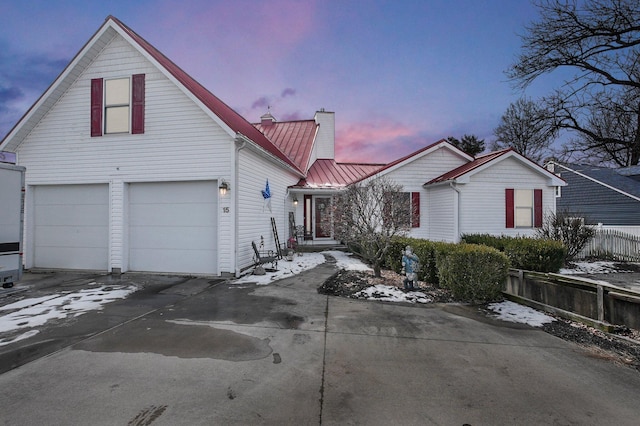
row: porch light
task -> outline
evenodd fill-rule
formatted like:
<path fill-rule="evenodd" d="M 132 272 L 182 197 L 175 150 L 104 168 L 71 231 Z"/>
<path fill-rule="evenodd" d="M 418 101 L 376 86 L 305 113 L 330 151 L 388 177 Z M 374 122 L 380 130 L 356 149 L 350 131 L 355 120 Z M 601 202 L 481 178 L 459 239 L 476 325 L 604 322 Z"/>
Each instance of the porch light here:
<path fill-rule="evenodd" d="M 296 196 L 294 196 L 293 201 L 293 205 L 296 206 L 298 205 L 298 200 Z"/>
<path fill-rule="evenodd" d="M 221 180 L 221 182 L 219 186 L 219 190 L 221 195 L 225 195 L 230 189 L 230 186 L 228 182 L 224 180 Z"/>

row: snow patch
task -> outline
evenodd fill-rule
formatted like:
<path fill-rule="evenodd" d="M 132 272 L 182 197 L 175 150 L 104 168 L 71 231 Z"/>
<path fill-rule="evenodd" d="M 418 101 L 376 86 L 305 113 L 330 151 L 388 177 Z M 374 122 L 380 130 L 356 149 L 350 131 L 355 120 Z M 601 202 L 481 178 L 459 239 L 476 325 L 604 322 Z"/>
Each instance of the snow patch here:
<path fill-rule="evenodd" d="M 355 298 L 370 300 L 378 300 L 392 302 L 426 303 L 430 303 L 433 301 L 427 295 L 419 291 L 405 292 L 396 287 L 383 285 L 375 285 L 362 290 L 354 294 Z"/>
<path fill-rule="evenodd" d="M 545 324 L 556 320 L 552 317 L 533 309 L 510 301 L 504 301 L 499 303 L 493 303 L 488 305 L 488 309 L 496 313 L 496 318 L 499 319 L 510 322 L 527 324 L 536 327 L 540 327 Z"/>
<path fill-rule="evenodd" d="M 0 332 L 8 332 L 16 330 L 40 326 L 53 319 L 63 319 L 69 317 L 76 317 L 93 310 L 99 310 L 104 305 L 119 299 L 123 299 L 138 289 L 133 286 L 120 287 L 108 286 L 100 286 L 100 287 L 85 289 L 75 292 L 55 294 L 43 297 L 26 299 L 1 307 L 0 310 L 10 312 L 0 317 Z M 0 338 L 0 345 L 9 343 L 19 338 L 14 338 L 9 342 Z M 21 338 L 32 337 L 26 333 Z"/>

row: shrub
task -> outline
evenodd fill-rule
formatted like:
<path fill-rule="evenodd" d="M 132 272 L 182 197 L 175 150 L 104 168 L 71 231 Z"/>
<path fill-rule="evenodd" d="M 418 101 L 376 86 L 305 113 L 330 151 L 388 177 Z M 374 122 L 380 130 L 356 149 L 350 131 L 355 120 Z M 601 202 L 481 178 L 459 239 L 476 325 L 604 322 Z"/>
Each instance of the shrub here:
<path fill-rule="evenodd" d="M 554 240 L 562 242 L 567 250 L 566 259 L 571 260 L 575 258 L 589 241 L 594 237 L 595 231 L 593 227 L 584 224 L 584 220 L 580 214 L 573 214 L 566 211 L 546 215 L 542 227 L 536 230 L 537 235 L 541 238 Z"/>
<path fill-rule="evenodd" d="M 414 253 L 419 257 L 420 270 L 417 272 L 418 280 L 426 282 L 435 286 L 439 286 L 439 279 L 436 264 L 436 253 L 443 250 L 449 245 L 454 245 L 450 243 L 436 242 L 427 240 L 403 237 L 405 238 L 395 238 L 392 242 L 391 247 L 388 252 L 385 267 L 389 268 L 397 273 L 401 273 L 402 266 L 401 263 L 402 254 L 407 246 L 411 246 Z"/>
<path fill-rule="evenodd" d="M 505 247 L 504 253 L 509 257 L 513 268 L 541 272 L 558 272 L 564 263 L 566 255 L 566 248 L 560 241 L 528 238 L 513 238 Z"/>
<path fill-rule="evenodd" d="M 493 248 L 481 245 L 463 244 L 451 245 L 445 250 L 438 252 L 436 262 L 441 286 L 450 290 L 454 298 L 461 301 L 477 303 L 483 303 L 501 299 L 502 286 L 507 277 L 509 266 L 509 260 L 505 254 Z"/>
<path fill-rule="evenodd" d="M 505 253 L 509 258 L 512 268 L 541 272 L 557 272 L 563 266 L 566 255 L 566 248 L 561 242 L 553 240 L 521 237 L 500 236 L 500 237 L 484 234 L 470 234 L 462 236 L 462 240 L 466 243 L 482 244 L 496 249 Z"/>

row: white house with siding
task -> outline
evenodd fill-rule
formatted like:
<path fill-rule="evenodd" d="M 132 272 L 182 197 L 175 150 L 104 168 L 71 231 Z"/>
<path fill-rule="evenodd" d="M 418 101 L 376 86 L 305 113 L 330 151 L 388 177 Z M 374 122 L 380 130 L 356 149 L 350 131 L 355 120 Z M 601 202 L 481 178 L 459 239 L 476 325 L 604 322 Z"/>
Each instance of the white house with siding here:
<path fill-rule="evenodd" d="M 248 122 L 119 20 L 110 16 L 42 95 L 0 143 L 0 151 L 15 153 L 17 165 L 26 166 L 25 241 L 24 254 L 27 268 L 57 268 L 119 272 L 136 271 L 214 275 L 238 275 L 253 265 L 252 240 L 268 249 L 275 249 L 272 218 L 282 243 L 299 232 L 303 244 L 335 244 L 331 226 L 323 226 L 330 218 L 332 197 L 348 185 L 384 174 L 403 185 L 413 212 L 411 236 L 457 242 L 461 233 L 486 232 L 497 234 L 530 233 L 538 224 L 539 208 L 555 210 L 554 188 L 565 184 L 560 178 L 509 150 L 474 159 L 443 140 L 387 165 L 335 162 L 335 113 L 319 110 L 311 120 L 279 122 L 267 112 L 256 125 Z M 263 196 L 268 180 L 270 199 Z"/>

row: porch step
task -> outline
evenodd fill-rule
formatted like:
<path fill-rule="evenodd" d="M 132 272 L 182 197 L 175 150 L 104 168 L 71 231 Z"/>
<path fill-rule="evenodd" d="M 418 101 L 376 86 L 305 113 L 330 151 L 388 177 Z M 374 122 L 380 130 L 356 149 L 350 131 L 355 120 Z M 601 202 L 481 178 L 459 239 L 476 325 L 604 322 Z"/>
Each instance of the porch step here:
<path fill-rule="evenodd" d="M 319 252 L 333 250 L 341 251 L 345 251 L 345 252 L 349 251 L 345 245 L 341 244 L 301 244 L 297 246 L 296 251 L 301 252 Z"/>

